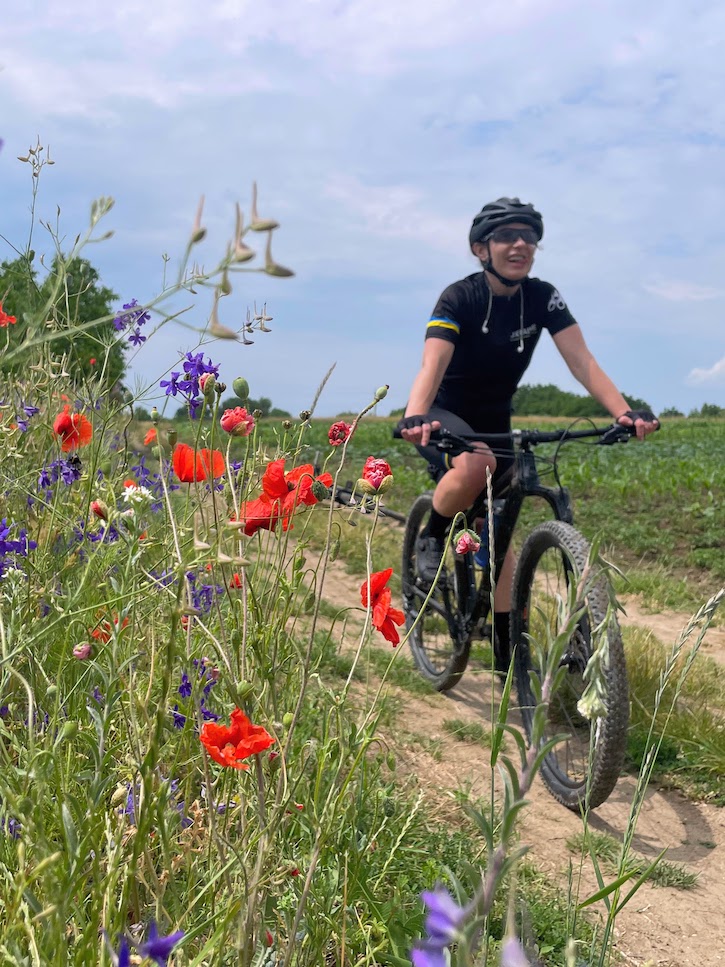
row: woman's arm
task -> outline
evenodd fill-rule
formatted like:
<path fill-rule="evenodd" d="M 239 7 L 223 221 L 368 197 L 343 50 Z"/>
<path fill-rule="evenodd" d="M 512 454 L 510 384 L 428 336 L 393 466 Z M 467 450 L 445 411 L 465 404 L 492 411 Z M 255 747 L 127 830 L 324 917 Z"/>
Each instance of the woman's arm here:
<path fill-rule="evenodd" d="M 405 413 L 405 417 L 426 415 L 438 391 L 442 379 L 453 355 L 454 343 L 433 337 L 425 340 L 421 368 L 413 383 Z M 419 426 L 402 429 L 401 434 L 406 440 L 423 446 L 427 445 L 432 424 L 424 423 Z"/>
<path fill-rule="evenodd" d="M 557 348 L 572 374 L 599 403 L 604 406 L 615 420 L 620 420 L 630 409 L 630 405 L 599 365 L 587 346 L 579 325 L 575 324 L 559 332 L 552 337 Z M 659 422 L 638 419 L 634 422 L 637 429 L 637 436 L 641 439 L 647 434 L 657 429 Z M 625 422 L 631 425 L 633 421 L 628 418 Z"/>

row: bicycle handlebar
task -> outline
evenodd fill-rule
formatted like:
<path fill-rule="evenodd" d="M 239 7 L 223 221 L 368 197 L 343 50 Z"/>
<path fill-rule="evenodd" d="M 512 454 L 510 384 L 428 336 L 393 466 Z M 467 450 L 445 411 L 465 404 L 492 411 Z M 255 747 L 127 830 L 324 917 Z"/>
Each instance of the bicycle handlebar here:
<path fill-rule="evenodd" d="M 583 430 L 562 429 L 553 431 L 529 430 L 513 430 L 509 433 L 477 433 L 455 434 L 445 429 L 431 432 L 430 443 L 443 451 L 456 444 L 470 450 L 473 443 L 481 442 L 494 446 L 502 444 L 510 444 L 512 440 L 523 448 L 545 443 L 563 442 L 569 440 L 598 437 L 598 445 L 610 445 L 620 442 L 626 442 L 637 433 L 634 425 L 628 426 L 617 423 L 604 427 L 593 427 Z M 394 438 L 402 439 L 400 430 L 397 426 L 393 432 Z"/>

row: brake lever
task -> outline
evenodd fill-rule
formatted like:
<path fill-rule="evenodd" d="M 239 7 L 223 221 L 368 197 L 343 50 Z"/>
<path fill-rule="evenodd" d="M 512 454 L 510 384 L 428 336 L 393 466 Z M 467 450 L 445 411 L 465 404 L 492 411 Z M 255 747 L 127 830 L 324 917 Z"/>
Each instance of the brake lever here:
<path fill-rule="evenodd" d="M 636 435 L 636 429 L 634 425 L 628 426 L 619 423 L 615 423 L 602 434 L 598 441 L 598 445 L 612 445 L 616 443 L 626 443 L 631 438 Z"/>

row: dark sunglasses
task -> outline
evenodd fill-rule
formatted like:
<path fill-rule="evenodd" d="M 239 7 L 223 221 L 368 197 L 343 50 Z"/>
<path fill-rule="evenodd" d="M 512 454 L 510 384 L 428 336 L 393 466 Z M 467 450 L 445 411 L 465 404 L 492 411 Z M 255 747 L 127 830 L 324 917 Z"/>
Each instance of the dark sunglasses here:
<path fill-rule="evenodd" d="M 510 227 L 501 227 L 492 232 L 486 239 L 503 244 L 513 244 L 520 238 L 526 245 L 537 245 L 539 241 L 539 237 L 535 230 L 528 228 L 523 229 Z"/>

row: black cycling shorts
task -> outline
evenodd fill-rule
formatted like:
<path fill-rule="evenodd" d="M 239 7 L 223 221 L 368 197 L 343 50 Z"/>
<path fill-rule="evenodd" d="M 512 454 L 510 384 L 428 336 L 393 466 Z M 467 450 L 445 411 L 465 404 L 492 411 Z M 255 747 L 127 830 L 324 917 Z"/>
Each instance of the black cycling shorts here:
<path fill-rule="evenodd" d="M 476 433 L 511 433 L 511 413 L 493 412 L 482 417 L 480 425 L 472 426 L 452 412 L 434 406 L 428 412 L 429 417 L 440 422 L 441 427 L 457 434 Z M 432 445 L 415 447 L 421 455 L 428 462 L 431 475 L 437 480 L 451 467 L 449 454 L 442 452 Z M 491 447 L 497 463 L 493 478 L 495 482 L 514 465 L 512 443 Z"/>

